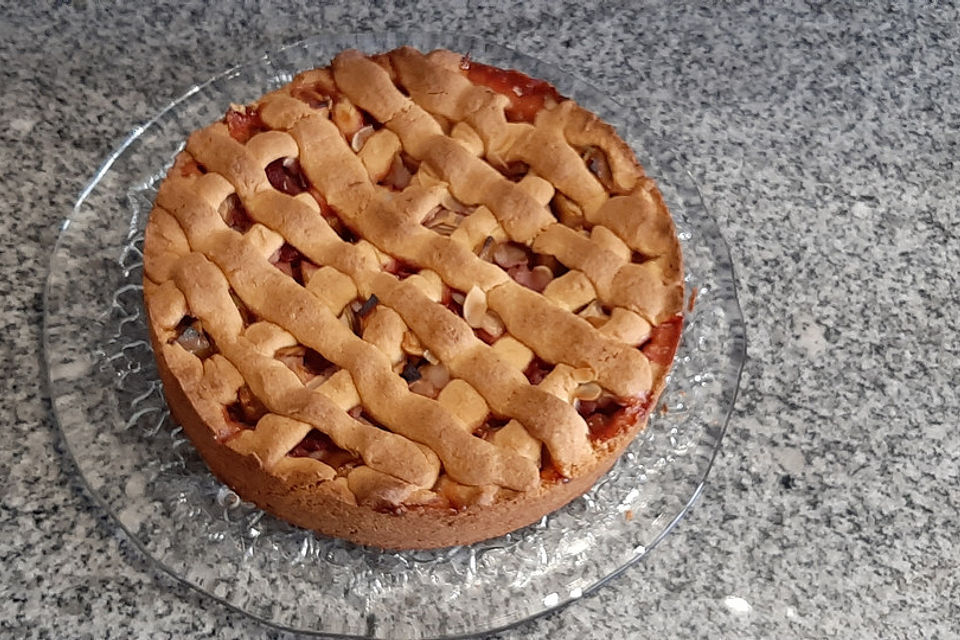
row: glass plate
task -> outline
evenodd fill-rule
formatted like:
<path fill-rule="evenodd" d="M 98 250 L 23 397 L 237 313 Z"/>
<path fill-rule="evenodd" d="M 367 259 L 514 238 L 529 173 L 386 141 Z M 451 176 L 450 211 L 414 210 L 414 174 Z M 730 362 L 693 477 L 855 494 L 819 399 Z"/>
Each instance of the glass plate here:
<path fill-rule="evenodd" d="M 171 575 L 230 606 L 271 625 L 300 632 L 401 639 L 461 636 L 498 630 L 569 603 L 639 560 L 669 531 L 697 496 L 716 454 L 735 398 L 746 345 L 728 249 L 677 153 L 660 141 L 643 139 L 630 112 L 585 83 L 552 66 L 510 50 L 468 37 L 418 34 L 353 35 L 326 34 L 288 46 L 196 86 L 130 135 L 92 178 L 63 227 L 52 257 L 46 296 L 44 338 L 52 402 L 64 439 L 90 492 L 143 552 Z M 220 118 L 230 103 L 245 103 L 288 82 L 297 71 L 326 64 L 335 53 L 349 46 L 376 53 L 405 43 L 426 50 L 441 47 L 470 54 L 474 59 L 542 78 L 616 126 L 657 181 L 676 221 L 684 251 L 687 292 L 696 291 L 696 304 L 687 321 L 675 368 L 654 417 L 612 471 L 585 495 L 536 524 L 500 538 L 469 546 L 429 552 L 383 552 L 308 533 L 266 515 L 217 482 L 179 429 L 169 419 L 144 326 L 141 291 L 143 229 L 159 181 L 189 132 Z"/>

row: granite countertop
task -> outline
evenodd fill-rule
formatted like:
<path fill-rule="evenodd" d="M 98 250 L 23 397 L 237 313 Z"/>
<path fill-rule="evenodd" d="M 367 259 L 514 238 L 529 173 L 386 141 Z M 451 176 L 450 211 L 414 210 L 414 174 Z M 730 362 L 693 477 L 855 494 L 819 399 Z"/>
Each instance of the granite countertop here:
<path fill-rule="evenodd" d="M 245 618 L 160 574 L 136 552 L 82 488 L 53 423 L 41 355 L 42 288 L 58 226 L 96 167 L 131 128 L 190 86 L 238 62 L 324 28 L 346 31 L 415 28 L 476 34 L 560 64 L 634 107 L 652 136 L 666 136 L 682 149 L 732 249 L 750 346 L 741 392 L 721 454 L 700 501 L 686 519 L 644 561 L 580 602 L 496 638 L 588 638 L 957 637 L 960 633 L 960 440 L 957 380 L 960 358 L 960 200 L 956 166 L 960 112 L 960 18 L 956 9 L 820 3 L 797 11 L 764 3 L 694 8 L 664 1 L 641 8 L 611 3 L 527 2 L 514 13 L 491 3 L 441 6 L 439 2 L 394 2 L 388 9 L 303 2 L 121 6 L 68 2 L 9 5 L 0 11 L 0 105 L 2 242 L 4 442 L 0 454 L 0 638 L 294 638 Z"/>

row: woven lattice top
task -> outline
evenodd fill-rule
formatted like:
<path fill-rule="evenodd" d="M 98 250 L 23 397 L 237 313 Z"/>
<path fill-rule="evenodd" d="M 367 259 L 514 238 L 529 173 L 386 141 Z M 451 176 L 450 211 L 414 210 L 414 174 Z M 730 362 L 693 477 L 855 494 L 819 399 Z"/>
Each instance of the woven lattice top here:
<path fill-rule="evenodd" d="M 310 71 L 249 107 L 233 107 L 224 120 L 193 134 L 162 185 L 147 228 L 145 294 L 152 321 L 161 328 L 162 355 L 222 445 L 254 457 L 271 475 L 338 484 L 345 500 L 378 506 L 446 504 L 460 506 L 494 501 L 501 492 L 535 491 L 548 476 L 571 477 L 603 451 L 604 444 L 623 424 L 642 419 L 674 355 L 682 295 L 679 243 L 660 195 L 611 128 L 540 81 L 476 64 L 443 50 L 428 55 L 406 48 L 370 58 L 356 52 L 342 52 L 329 68 Z"/>

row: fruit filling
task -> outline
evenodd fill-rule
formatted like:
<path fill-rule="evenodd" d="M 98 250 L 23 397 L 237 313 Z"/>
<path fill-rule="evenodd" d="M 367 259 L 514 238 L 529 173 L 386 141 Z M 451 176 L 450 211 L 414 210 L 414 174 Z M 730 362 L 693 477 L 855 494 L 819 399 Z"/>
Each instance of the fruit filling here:
<path fill-rule="evenodd" d="M 229 134 L 237 141 L 244 144 L 252 137 L 258 133 L 270 130 L 262 120 L 260 116 L 259 109 L 255 107 L 233 105 L 230 110 L 226 113 L 224 120 L 228 128 Z"/>
<path fill-rule="evenodd" d="M 179 169 L 180 175 L 184 177 L 199 176 L 207 173 L 206 167 L 199 163 L 194 159 L 186 154 L 177 155 L 175 162 L 175 167 Z"/>
<path fill-rule="evenodd" d="M 269 259 L 269 262 L 282 272 L 289 276 L 302 285 L 306 283 L 307 274 L 311 274 L 320 268 L 304 256 L 294 247 L 288 243 L 284 243 Z"/>
<path fill-rule="evenodd" d="M 394 156 L 389 169 L 385 175 L 378 182 L 379 185 L 384 186 L 394 191 L 402 191 L 408 186 L 419 167 L 419 162 L 407 153 L 401 151 Z"/>
<path fill-rule="evenodd" d="M 559 472 L 546 446 L 542 446 L 541 454 L 540 475 L 542 484 L 550 484 L 565 483 L 570 480 Z"/>
<path fill-rule="evenodd" d="M 496 167 L 504 176 L 514 182 L 518 182 L 524 178 L 529 172 L 530 168 L 527 163 L 520 161 L 513 161 Z"/>
<path fill-rule="evenodd" d="M 669 366 L 675 356 L 682 333 L 683 325 L 683 318 L 680 314 L 652 328 L 649 340 L 640 348 L 644 354 L 652 362 L 662 366 Z"/>
<path fill-rule="evenodd" d="M 175 342 L 188 351 L 202 360 L 207 358 L 216 353 L 216 347 L 211 337 L 204 331 L 200 320 L 188 315 L 183 318 L 175 329 L 175 336 L 169 342 Z"/>
<path fill-rule="evenodd" d="M 566 272 L 567 268 L 554 258 L 548 255 L 535 253 L 528 247 L 520 243 L 508 242 L 497 242 L 489 235 L 480 246 L 477 252 L 479 257 L 487 261 L 495 263 L 506 271 L 508 275 L 521 285 L 541 293 L 552 280 Z"/>
<path fill-rule="evenodd" d="M 228 196 L 221 204 L 219 210 L 220 216 L 229 227 L 241 233 L 245 233 L 251 228 L 254 223 L 237 194 L 233 193 Z"/>
<path fill-rule="evenodd" d="M 451 378 L 446 366 L 441 363 L 432 363 L 425 358 L 420 358 L 418 363 L 411 368 L 409 360 L 400 375 L 408 382 L 410 391 L 431 398 L 436 398 L 440 392 L 449 382 Z"/>
<path fill-rule="evenodd" d="M 336 212 L 316 189 L 311 186 L 304 176 L 304 180 L 307 186 L 307 191 L 319 205 L 321 215 L 327 223 L 338 235 L 343 241 L 351 243 L 356 243 L 359 238 L 343 221 Z"/>
<path fill-rule="evenodd" d="M 230 292 L 231 298 L 241 316 L 244 328 L 245 328 L 254 323 L 257 322 L 258 318 L 241 299 L 231 287 Z"/>
<path fill-rule="evenodd" d="M 301 170 L 300 164 L 297 158 L 279 158 L 266 166 L 265 172 L 270 183 L 274 188 L 288 195 L 294 196 L 308 190 L 308 183 Z"/>
<path fill-rule="evenodd" d="M 335 101 L 330 111 L 330 117 L 333 122 L 338 128 L 348 142 L 352 142 L 354 137 L 367 123 L 363 113 L 353 105 L 351 101 L 344 97 L 338 97 Z"/>
<path fill-rule="evenodd" d="M 261 418 L 268 413 L 267 409 L 259 399 L 253 393 L 248 385 L 244 385 L 237 391 L 237 400 L 224 408 L 225 416 L 228 422 L 237 423 L 243 428 L 248 429 L 254 429 Z"/>
<path fill-rule="evenodd" d="M 323 382 L 335 373 L 339 368 L 313 349 L 302 345 L 281 348 L 273 356 L 294 372 L 303 384 L 313 387 Z"/>
<path fill-rule="evenodd" d="M 332 96 L 338 94 L 331 74 L 320 71 L 311 71 L 298 75 L 291 85 L 291 95 L 315 109 L 329 108 L 332 102 Z"/>
<path fill-rule="evenodd" d="M 405 279 L 420 272 L 420 268 L 415 265 L 399 258 L 394 258 L 384 266 L 384 270 L 401 280 Z"/>
<path fill-rule="evenodd" d="M 482 439 L 489 440 L 494 434 L 505 426 L 510 422 L 509 418 L 498 417 L 490 414 L 482 424 L 473 431 L 473 435 Z"/>
<path fill-rule="evenodd" d="M 547 375 L 553 370 L 553 366 L 540 358 L 535 355 L 523 372 L 531 385 L 539 385 Z"/>
<path fill-rule="evenodd" d="M 459 227 L 466 214 L 456 212 L 441 206 L 439 206 L 425 218 L 422 224 L 427 228 L 432 230 L 440 235 L 449 236 Z"/>
<path fill-rule="evenodd" d="M 602 398 L 600 402 L 579 402 L 578 412 L 585 418 L 590 434 L 590 439 L 595 443 L 600 444 L 626 432 L 646 415 L 649 409 L 648 400 L 635 398 L 626 401 L 607 396 Z"/>
<path fill-rule="evenodd" d="M 337 446 L 330 437 L 315 429 L 310 431 L 287 455 L 293 457 L 309 457 L 324 463 L 335 469 L 338 475 L 345 475 L 351 469 L 362 464 L 362 460 L 354 454 Z"/>
<path fill-rule="evenodd" d="M 613 181 L 612 173 L 607 156 L 599 147 L 593 146 L 587 146 L 582 153 L 582 157 L 588 169 L 600 182 L 609 192 L 617 192 L 616 186 Z"/>
<path fill-rule="evenodd" d="M 644 399 L 620 399 L 605 391 L 596 382 L 588 382 L 579 386 L 573 393 L 573 404 L 586 422 L 590 432 L 590 438 L 596 444 L 600 444 L 627 430 L 641 418 L 648 409 Z M 531 385 L 538 385 L 550 374 L 555 366 L 535 356 L 528 365 L 524 373 Z"/>
<path fill-rule="evenodd" d="M 536 115 L 541 109 L 557 104 L 564 99 L 548 82 L 531 78 L 517 70 L 507 70 L 475 62 L 466 56 L 461 60 L 460 68 L 469 80 L 475 84 L 483 85 L 510 99 L 510 105 L 504 111 L 509 122 L 534 122 Z"/>

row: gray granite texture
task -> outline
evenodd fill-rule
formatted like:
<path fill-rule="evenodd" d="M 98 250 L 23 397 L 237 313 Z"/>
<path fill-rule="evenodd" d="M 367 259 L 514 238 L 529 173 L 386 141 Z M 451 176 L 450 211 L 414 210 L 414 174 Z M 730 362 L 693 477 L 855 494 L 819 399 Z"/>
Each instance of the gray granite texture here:
<path fill-rule="evenodd" d="M 330 6 L 296 0 L 282 3 L 163 3 L 147 6 L 72 2 L 6 4 L 0 10 L 0 176 L 3 356 L 0 360 L 4 434 L 0 459 L 0 638 L 294 638 L 252 621 L 162 576 L 134 551 L 86 494 L 56 432 L 45 387 L 41 352 L 42 286 L 58 226 L 98 164 L 130 129 L 194 83 L 263 51 L 327 28 L 347 31 L 415 28 L 477 34 L 562 65 L 636 108 L 644 125 L 682 149 L 732 249 L 747 324 L 749 359 L 723 451 L 702 498 L 687 519 L 642 563 L 578 603 L 496 638 L 923 638 L 960 636 L 960 398 L 956 389 L 960 358 L 960 200 L 957 171 L 960 88 L 960 15 L 949 5 L 854 3 L 631 4 L 529 1 L 519 8 L 493 3 L 396 2 L 379 9 L 359 3 Z"/>

